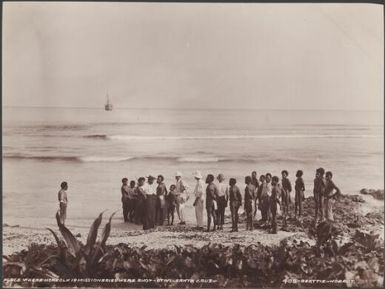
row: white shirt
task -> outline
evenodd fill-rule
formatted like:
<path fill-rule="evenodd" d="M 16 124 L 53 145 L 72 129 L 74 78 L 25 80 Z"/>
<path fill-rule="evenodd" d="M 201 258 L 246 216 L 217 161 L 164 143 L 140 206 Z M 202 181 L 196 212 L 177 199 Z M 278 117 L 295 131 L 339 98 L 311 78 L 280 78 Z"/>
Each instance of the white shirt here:
<path fill-rule="evenodd" d="M 67 194 L 66 190 L 62 189 L 58 192 L 58 199 L 60 203 L 68 204 L 66 203 L 68 203 Z"/>
<path fill-rule="evenodd" d="M 221 182 L 217 184 L 218 192 L 218 196 L 224 196 L 228 197 L 228 185 L 226 183 L 222 182 Z"/>
<path fill-rule="evenodd" d="M 143 185 L 143 189 L 147 196 L 148 195 L 156 195 L 156 192 L 157 184 L 154 183 L 150 185 L 151 184 L 147 183 Z"/>
<path fill-rule="evenodd" d="M 188 187 L 182 179 L 180 179 L 176 182 L 175 186 L 176 184 L 176 194 L 178 195 L 182 193 L 187 191 Z"/>
<path fill-rule="evenodd" d="M 196 184 L 194 191 L 194 193 L 196 198 L 202 198 L 204 191 L 204 182 L 200 179 L 199 179 Z"/>

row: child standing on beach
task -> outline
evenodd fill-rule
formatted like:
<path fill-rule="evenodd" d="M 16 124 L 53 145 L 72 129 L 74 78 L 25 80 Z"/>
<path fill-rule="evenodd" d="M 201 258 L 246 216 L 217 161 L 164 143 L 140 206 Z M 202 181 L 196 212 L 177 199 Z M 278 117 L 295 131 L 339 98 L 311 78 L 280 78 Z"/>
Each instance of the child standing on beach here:
<path fill-rule="evenodd" d="M 256 171 L 252 171 L 251 176 L 251 184 L 253 184 L 257 190 L 259 187 L 259 182 L 257 177 L 257 173 Z"/>
<path fill-rule="evenodd" d="M 276 234 L 277 232 L 276 213 L 277 215 L 277 204 L 280 204 L 279 197 L 282 193 L 282 189 L 280 185 L 279 184 L 279 178 L 275 175 L 272 179 L 272 188 L 270 200 L 270 211 L 272 215 L 271 220 L 271 233 Z"/>
<path fill-rule="evenodd" d="M 245 182 L 246 186 L 245 188 L 244 207 L 246 215 L 246 230 L 248 230 L 252 231 L 253 229 L 253 201 L 255 197 L 255 189 L 254 185 L 251 184 L 251 179 L 250 175 L 245 177 Z"/>
<path fill-rule="evenodd" d="M 170 186 L 169 191 L 169 192 L 166 197 L 167 205 L 167 217 L 168 225 L 173 225 L 174 220 L 174 216 L 176 205 L 176 187 L 174 184 Z M 171 221 L 170 223 L 170 219 L 171 217 Z"/>
<path fill-rule="evenodd" d="M 281 196 L 282 212 L 284 220 L 289 216 L 289 203 L 291 203 L 291 196 L 290 194 L 292 190 L 292 188 L 290 180 L 288 178 L 288 172 L 287 170 L 283 170 L 281 173 L 282 177 L 282 182 L 281 180 L 282 188 L 282 196 Z"/>
<path fill-rule="evenodd" d="M 298 170 L 296 174 L 297 180 L 296 178 L 295 187 L 295 218 L 297 218 L 297 211 L 298 213 L 298 217 L 301 218 L 302 214 L 302 202 L 304 199 L 304 195 L 305 187 L 304 182 L 302 178 L 303 174 L 303 172 L 302 170 Z"/>
<path fill-rule="evenodd" d="M 186 203 L 189 199 L 189 195 L 186 189 L 181 193 L 180 193 L 178 198 L 179 210 L 179 216 L 182 221 L 178 224 L 183 225 L 185 225 L 186 224 L 185 219 L 185 209 Z"/>

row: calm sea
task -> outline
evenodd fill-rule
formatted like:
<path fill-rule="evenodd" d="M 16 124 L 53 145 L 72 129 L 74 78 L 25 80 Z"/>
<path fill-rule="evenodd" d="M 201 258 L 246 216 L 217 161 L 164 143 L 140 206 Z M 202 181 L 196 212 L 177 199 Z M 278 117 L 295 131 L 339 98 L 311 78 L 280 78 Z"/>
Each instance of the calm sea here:
<path fill-rule="evenodd" d="M 205 175 L 222 173 L 228 178 L 234 176 L 242 187 L 245 176 L 256 170 L 258 175 L 267 172 L 280 176 L 281 169 L 289 170 L 291 181 L 295 182 L 295 171 L 303 169 L 307 195 L 312 193 L 315 168 L 321 167 L 333 171 L 335 183 L 340 187 L 343 193 L 356 193 L 362 188 L 384 188 L 384 133 L 383 112 L 315 111 L 226 110 L 177 110 L 119 109 L 109 112 L 99 109 L 59 108 L 3 108 L 3 222 L 12 225 L 25 225 L 42 226 L 54 223 L 53 217 L 57 209 L 57 194 L 60 182 L 66 180 L 69 184 L 69 221 L 78 224 L 87 223 L 101 211 L 106 209 L 113 211 L 121 208 L 120 197 L 121 178 L 136 179 L 141 176 L 164 174 L 167 186 L 174 182 L 175 171 L 181 171 L 190 187 L 194 187 L 193 172 L 199 170 Z M 193 197 L 188 206 L 192 208 Z"/>

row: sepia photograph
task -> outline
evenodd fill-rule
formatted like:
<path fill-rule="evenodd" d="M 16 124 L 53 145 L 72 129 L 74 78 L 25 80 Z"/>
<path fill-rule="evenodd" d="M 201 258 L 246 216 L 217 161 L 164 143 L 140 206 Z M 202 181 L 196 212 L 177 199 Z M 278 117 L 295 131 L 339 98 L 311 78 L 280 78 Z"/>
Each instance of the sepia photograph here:
<path fill-rule="evenodd" d="M 9 288 L 304 288 L 384 288 L 384 5 L 372 3 L 262 3 L 156 2 L 3 1 L 2 9 L 2 286 Z"/>

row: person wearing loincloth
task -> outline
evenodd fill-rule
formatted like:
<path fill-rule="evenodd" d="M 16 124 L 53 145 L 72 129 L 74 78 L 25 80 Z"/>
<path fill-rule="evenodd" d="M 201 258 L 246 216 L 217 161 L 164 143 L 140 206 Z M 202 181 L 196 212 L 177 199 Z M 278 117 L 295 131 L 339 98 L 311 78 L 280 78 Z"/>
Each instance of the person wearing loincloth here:
<path fill-rule="evenodd" d="M 128 222 L 129 220 L 129 216 L 128 218 L 129 212 L 129 204 L 130 206 L 129 197 L 129 193 L 128 191 L 129 187 L 127 183 L 128 183 L 128 179 L 127 178 L 123 178 L 122 180 L 121 193 L 122 196 L 121 197 L 123 213 L 124 222 Z"/>
<path fill-rule="evenodd" d="M 67 215 L 67 209 L 68 199 L 67 197 L 68 183 L 64 181 L 61 184 L 61 188 L 58 193 L 59 209 L 60 221 L 64 226 Z"/>
<path fill-rule="evenodd" d="M 164 179 L 163 175 L 158 175 L 157 180 L 158 185 L 156 191 L 157 198 L 156 203 L 156 224 L 162 226 L 164 222 L 166 215 L 166 204 L 165 197 L 167 194 L 167 188 L 165 184 L 164 183 Z"/>
<path fill-rule="evenodd" d="M 218 189 L 216 185 L 214 183 L 214 177 L 212 174 L 208 174 L 206 180 L 207 187 L 206 188 L 206 201 L 207 221 L 207 232 L 210 232 L 211 220 L 213 220 L 213 231 L 215 231 L 217 222 L 216 217 L 215 208 L 216 210 L 216 201 L 218 197 Z"/>
<path fill-rule="evenodd" d="M 242 204 L 242 195 L 237 185 L 236 187 L 236 179 L 234 178 L 230 178 L 229 185 L 229 197 L 231 213 L 232 221 L 232 228 L 231 232 L 238 232 L 238 224 L 239 216 L 238 211 L 240 207 Z"/>
<path fill-rule="evenodd" d="M 245 189 L 244 204 L 244 208 L 246 215 L 246 230 L 248 230 L 252 231 L 253 229 L 253 201 L 255 197 L 255 186 L 251 184 L 251 179 L 250 175 L 245 177 L 245 182 L 246 186 Z"/>
<path fill-rule="evenodd" d="M 334 221 L 334 219 L 332 209 L 334 203 L 337 196 L 341 194 L 341 192 L 339 188 L 335 185 L 332 179 L 333 175 L 331 171 L 327 171 L 329 172 L 326 172 L 326 182 L 324 194 L 324 198 L 325 216 L 326 220 L 330 221 Z M 333 194 L 334 189 L 335 193 Z"/>
<path fill-rule="evenodd" d="M 314 187 L 313 191 L 315 203 L 315 218 L 314 222 L 316 223 L 320 220 L 321 222 L 324 221 L 324 197 L 325 183 L 324 176 L 325 170 L 322 168 L 318 168 L 316 171 L 316 176 L 314 180 Z M 318 219 L 318 214 L 320 218 L 321 219 Z"/>
<path fill-rule="evenodd" d="M 138 185 L 136 189 L 137 200 L 136 203 L 134 217 L 134 222 L 137 224 L 143 224 L 144 222 L 144 203 L 146 198 L 146 194 L 144 191 L 144 185 L 145 179 L 144 177 L 140 177 L 138 180 Z"/>
<path fill-rule="evenodd" d="M 167 207 L 167 217 L 168 225 L 173 225 L 174 220 L 174 216 L 176 205 L 176 186 L 173 184 L 172 184 L 169 189 L 169 191 L 166 197 Z M 171 223 L 170 221 L 171 218 Z"/>
<path fill-rule="evenodd" d="M 297 218 L 297 212 L 300 219 L 302 215 L 302 203 L 304 199 L 305 184 L 304 183 L 302 176 L 303 176 L 303 172 L 302 170 L 298 170 L 296 174 L 297 180 L 296 178 L 295 187 L 295 218 Z"/>
<path fill-rule="evenodd" d="M 136 184 L 134 180 L 131 180 L 130 182 L 130 186 L 128 189 L 128 203 L 129 201 L 128 210 L 128 218 L 130 222 L 133 222 L 134 218 L 135 210 L 137 199 L 138 198 L 137 195 L 136 187 L 135 186 Z"/>
<path fill-rule="evenodd" d="M 219 174 L 217 177 L 218 182 L 217 186 L 218 188 L 218 198 L 217 202 L 218 206 L 217 215 L 217 222 L 218 228 L 219 230 L 223 230 L 224 220 L 225 210 L 227 206 L 228 198 L 228 185 L 224 183 L 225 178 L 223 174 Z"/>
<path fill-rule="evenodd" d="M 289 205 L 291 202 L 291 194 L 292 188 L 290 180 L 289 181 L 288 176 L 289 174 L 287 170 L 284 170 L 281 172 L 282 178 L 281 182 L 282 186 L 281 204 L 282 206 L 282 215 L 285 221 L 289 216 Z"/>
<path fill-rule="evenodd" d="M 259 183 L 256 171 L 252 171 L 251 176 L 251 183 L 255 186 L 256 190 L 257 195 L 259 191 Z M 259 198 L 256 196 L 254 199 L 254 207 L 255 209 L 253 215 L 254 219 L 256 216 L 258 207 L 257 202 L 258 200 L 259 202 Z"/>
<path fill-rule="evenodd" d="M 272 179 L 272 188 L 270 200 L 271 223 L 271 233 L 276 234 L 277 232 L 277 224 L 276 220 L 277 210 L 277 204 L 280 204 L 279 197 L 282 193 L 282 188 L 279 183 L 279 178 L 275 175 Z"/>

